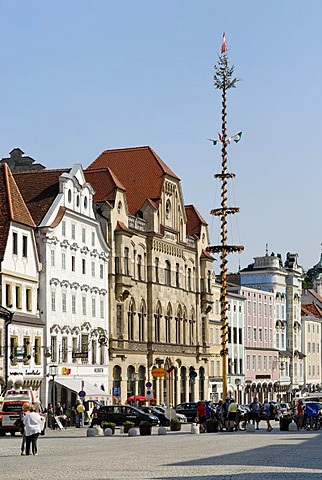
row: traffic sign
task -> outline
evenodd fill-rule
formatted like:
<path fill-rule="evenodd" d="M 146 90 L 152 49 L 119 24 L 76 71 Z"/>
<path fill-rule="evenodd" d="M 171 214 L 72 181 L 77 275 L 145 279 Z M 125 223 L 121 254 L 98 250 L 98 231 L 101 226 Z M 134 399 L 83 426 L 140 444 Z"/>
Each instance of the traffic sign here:
<path fill-rule="evenodd" d="M 151 400 L 153 398 L 153 394 L 151 390 L 147 390 L 146 393 L 146 398 L 147 400 Z"/>
<path fill-rule="evenodd" d="M 120 387 L 113 387 L 113 395 L 116 396 L 120 396 L 120 389 L 121 391 Z"/>
<path fill-rule="evenodd" d="M 166 374 L 166 370 L 163 368 L 156 368 L 152 369 L 152 373 L 151 371 L 153 377 L 157 378 L 158 377 L 164 377 Z"/>
<path fill-rule="evenodd" d="M 147 388 L 151 388 L 152 387 L 152 383 L 148 381 L 147 383 L 146 381 L 146 386 Z"/>
<path fill-rule="evenodd" d="M 167 419 L 171 421 L 171 419 L 175 417 L 176 415 L 176 410 L 172 407 L 170 407 L 166 409 L 164 414 Z"/>
<path fill-rule="evenodd" d="M 86 392 L 84 390 L 80 390 L 82 391 L 79 391 L 78 395 L 80 398 L 84 398 L 86 396 Z"/>
<path fill-rule="evenodd" d="M 319 404 L 315 403 L 307 403 L 305 406 L 305 412 L 307 416 L 312 417 L 318 416 L 319 410 Z"/>

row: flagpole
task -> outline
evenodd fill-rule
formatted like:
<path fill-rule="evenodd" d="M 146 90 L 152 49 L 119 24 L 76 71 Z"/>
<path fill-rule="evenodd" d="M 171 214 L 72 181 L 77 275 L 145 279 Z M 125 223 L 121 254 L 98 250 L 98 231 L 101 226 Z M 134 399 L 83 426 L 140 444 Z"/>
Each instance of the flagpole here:
<path fill-rule="evenodd" d="M 228 308 L 227 295 L 227 257 L 229 253 L 244 251 L 243 245 L 231 245 L 227 244 L 227 239 L 228 235 L 227 228 L 227 215 L 239 213 L 239 207 L 231 207 L 227 206 L 228 180 L 234 178 L 235 174 L 227 172 L 227 145 L 231 142 L 227 138 L 226 118 L 227 114 L 227 90 L 231 88 L 235 88 L 238 78 L 232 78 L 234 67 L 230 67 L 227 52 L 227 45 L 225 33 L 223 37 L 221 52 L 218 63 L 215 67 L 214 82 L 215 88 L 222 90 L 222 126 L 221 141 L 222 145 L 221 154 L 221 173 L 214 176 L 221 181 L 221 208 L 213 209 L 210 213 L 215 216 L 219 216 L 221 220 L 221 244 L 207 247 L 207 251 L 214 253 L 220 253 L 221 263 L 220 267 L 221 271 L 221 292 L 220 296 L 221 312 L 221 349 L 220 353 L 222 361 L 222 397 L 224 400 L 227 396 L 228 364 L 228 321 L 227 312 Z"/>

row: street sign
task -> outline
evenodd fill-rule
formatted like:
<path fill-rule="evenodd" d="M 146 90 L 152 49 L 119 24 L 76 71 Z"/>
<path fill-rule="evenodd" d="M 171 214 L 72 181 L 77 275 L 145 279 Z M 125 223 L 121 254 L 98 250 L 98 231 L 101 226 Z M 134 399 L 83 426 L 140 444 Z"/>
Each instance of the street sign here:
<path fill-rule="evenodd" d="M 176 410 L 172 407 L 170 407 L 166 409 L 164 414 L 167 419 L 171 421 L 171 419 L 175 417 L 176 415 Z"/>
<path fill-rule="evenodd" d="M 120 387 L 113 387 L 113 395 L 116 396 L 120 396 L 120 389 L 121 391 Z"/>
<path fill-rule="evenodd" d="M 86 392 L 84 390 L 80 390 L 82 391 L 79 391 L 78 395 L 80 398 L 84 398 L 86 396 Z"/>
<path fill-rule="evenodd" d="M 151 400 L 153 398 L 153 394 L 151 390 L 147 390 L 146 393 L 146 398 L 147 400 Z"/>
<path fill-rule="evenodd" d="M 147 383 L 146 381 L 146 386 L 147 388 L 151 388 L 152 387 L 152 383 L 148 381 Z"/>
<path fill-rule="evenodd" d="M 73 359 L 82 358 L 86 358 L 87 360 L 88 356 L 88 351 L 84 351 L 82 352 L 72 352 L 72 357 Z"/>
<path fill-rule="evenodd" d="M 156 378 L 164 377 L 166 374 L 166 370 L 163 368 L 156 368 L 152 369 L 152 373 L 151 371 L 153 377 Z"/>
<path fill-rule="evenodd" d="M 306 403 L 305 408 L 305 412 L 307 416 L 312 417 L 318 416 L 319 410 L 319 404 L 313 403 Z"/>

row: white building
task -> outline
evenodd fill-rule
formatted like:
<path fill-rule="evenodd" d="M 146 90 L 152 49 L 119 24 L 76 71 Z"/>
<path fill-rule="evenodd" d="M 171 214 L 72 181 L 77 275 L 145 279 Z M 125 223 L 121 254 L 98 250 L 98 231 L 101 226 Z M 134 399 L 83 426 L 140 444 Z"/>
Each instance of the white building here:
<path fill-rule="evenodd" d="M 30 172 L 15 173 L 15 177 L 35 222 L 38 228 L 37 240 L 43 268 L 40 278 L 40 302 L 41 318 L 45 320 L 48 363 L 47 389 L 51 376 L 50 365 L 58 365 L 58 370 L 55 378 L 56 390 L 54 398 L 67 406 L 75 404 L 80 391 L 85 392 L 85 400 L 107 400 L 109 395 L 108 388 L 108 262 L 109 248 L 104 239 L 99 222 L 96 220 L 93 205 L 93 188 L 86 182 L 81 165 L 76 165 L 70 170 L 46 170 Z M 47 401 L 53 399 L 52 388 L 44 393 Z"/>
<path fill-rule="evenodd" d="M 44 330 L 44 320 L 40 318 L 37 303 L 37 295 L 40 266 L 34 233 L 35 224 L 29 212 L 8 166 L 4 163 L 0 168 L 0 306 L 0 345 L 1 349 L 0 362 L 0 388 L 6 385 L 18 375 L 23 377 L 23 388 L 33 388 L 37 399 L 44 374 L 43 338 Z M 7 313 L 7 321 L 4 321 L 5 313 Z"/>

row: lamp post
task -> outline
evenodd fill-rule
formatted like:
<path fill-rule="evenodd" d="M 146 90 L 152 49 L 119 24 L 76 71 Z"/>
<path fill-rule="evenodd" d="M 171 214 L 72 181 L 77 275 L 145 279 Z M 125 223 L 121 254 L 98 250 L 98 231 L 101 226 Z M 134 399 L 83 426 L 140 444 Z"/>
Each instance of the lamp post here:
<path fill-rule="evenodd" d="M 50 365 L 49 368 L 49 374 L 52 378 L 52 398 L 53 411 L 53 415 L 55 415 L 55 405 L 56 401 L 55 396 L 55 377 L 57 376 L 58 372 L 58 366 L 56 365 Z"/>
<path fill-rule="evenodd" d="M 241 379 L 240 378 L 236 378 L 235 380 L 235 384 L 237 388 L 237 402 L 238 404 L 242 403 L 240 401 L 240 395 L 239 391 L 241 383 Z"/>

